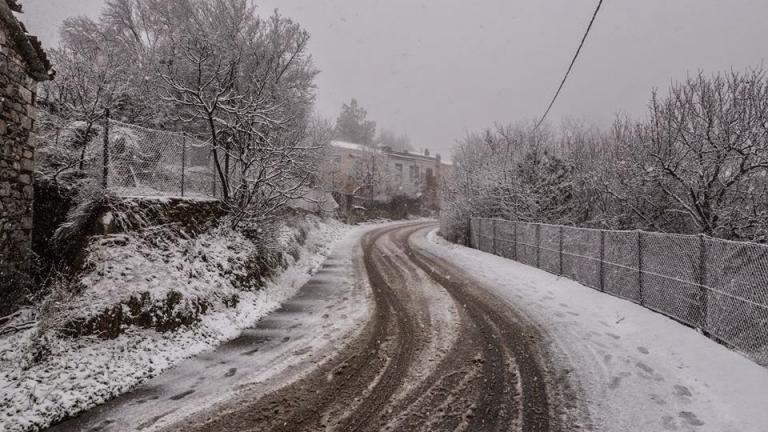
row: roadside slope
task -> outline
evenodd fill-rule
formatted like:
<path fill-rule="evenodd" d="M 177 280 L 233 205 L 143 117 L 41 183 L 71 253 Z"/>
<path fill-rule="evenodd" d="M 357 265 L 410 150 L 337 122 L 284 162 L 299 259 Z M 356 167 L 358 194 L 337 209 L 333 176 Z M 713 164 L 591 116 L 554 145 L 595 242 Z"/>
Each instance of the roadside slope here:
<path fill-rule="evenodd" d="M 49 351 L 45 358 L 34 362 L 25 362 L 25 356 L 36 339 L 35 328 L 0 340 L 0 429 L 10 431 L 40 430 L 50 424 L 98 405 L 130 390 L 193 355 L 211 350 L 223 342 L 234 338 L 260 318 L 277 308 L 290 297 L 317 271 L 337 240 L 346 234 L 349 227 L 334 221 L 313 221 L 302 247 L 295 246 L 292 230 L 285 243 L 295 247 L 285 269 L 259 289 L 238 291 L 239 301 L 226 307 L 215 304 L 200 316 L 199 322 L 170 331 L 161 332 L 151 328 L 127 326 L 123 334 L 111 339 L 92 337 L 49 337 L 38 344 Z M 152 267 L 134 264 L 135 256 L 113 256 L 115 248 L 104 248 L 113 255 L 100 261 L 91 271 L 109 276 L 126 284 L 139 281 L 130 286 L 111 287 L 102 294 L 99 290 L 93 294 L 94 303 L 114 301 L 121 293 L 112 293 L 142 284 L 152 287 L 156 291 L 169 286 L 192 290 L 215 297 L 234 291 L 229 278 L 220 276 L 234 260 L 245 260 L 247 243 L 233 241 L 232 236 L 217 237 L 212 235 L 183 241 L 175 252 L 148 250 L 142 252 L 163 255 Z M 189 272 L 201 273 L 192 285 L 183 276 Z M 208 267 L 197 266 L 201 253 Z M 186 253 L 183 247 L 189 243 L 196 247 Z M 112 430 L 126 430 L 119 426 Z M 210 267 L 216 271 L 205 272 Z"/>

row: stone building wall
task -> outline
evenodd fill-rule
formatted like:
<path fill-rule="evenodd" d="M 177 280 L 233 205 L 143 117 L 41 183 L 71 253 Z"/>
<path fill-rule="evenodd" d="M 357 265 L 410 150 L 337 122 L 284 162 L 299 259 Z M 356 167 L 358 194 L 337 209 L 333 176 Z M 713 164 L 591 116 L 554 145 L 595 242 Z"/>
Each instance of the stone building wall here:
<path fill-rule="evenodd" d="M 6 280 L 7 275 L 1 274 L 14 271 L 25 264 L 31 245 L 33 188 L 32 183 L 33 161 L 33 149 L 29 140 L 35 114 L 33 105 L 36 81 L 27 75 L 25 63 L 10 37 L 10 32 L 4 22 L 0 22 L 0 135 L 4 136 L 0 149 L 0 259 L 3 264 L 0 269 L 0 280 Z"/>
<path fill-rule="evenodd" d="M 11 11 L 19 12 L 21 7 L 17 1 L 0 0 L 0 138 L 0 234 L 0 302 L 7 301 L 7 292 L 14 289 L 14 282 L 27 273 L 31 248 L 34 152 L 30 137 L 36 114 L 34 105 L 37 82 L 45 79 L 49 64 L 36 38 L 27 35 L 22 24 L 18 22 Z"/>

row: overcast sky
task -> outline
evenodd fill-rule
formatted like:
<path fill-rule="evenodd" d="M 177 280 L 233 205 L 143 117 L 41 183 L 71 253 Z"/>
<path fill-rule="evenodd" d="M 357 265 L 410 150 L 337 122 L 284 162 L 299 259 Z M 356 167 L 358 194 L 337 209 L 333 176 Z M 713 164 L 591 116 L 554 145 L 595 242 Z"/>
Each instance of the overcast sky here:
<path fill-rule="evenodd" d="M 318 111 L 334 119 L 343 103 L 355 96 L 379 126 L 410 134 L 415 147 L 446 151 L 467 132 L 500 122 L 530 120 L 542 114 L 574 52 L 596 4 L 596 0 L 430 0 L 257 0 L 262 15 L 276 8 L 299 22 L 312 33 L 311 51 L 322 72 L 318 78 Z M 652 88 L 666 89 L 671 81 L 683 80 L 687 74 L 745 68 L 761 64 L 768 53 L 768 0 L 606 0 L 568 83 L 551 113 L 550 120 L 555 123 L 569 117 L 607 126 L 617 111 L 643 115 Z M 65 17 L 81 14 L 97 16 L 104 0 L 23 0 L 25 12 L 22 18 L 32 33 L 38 34 L 46 45 L 57 44 L 57 28 Z"/>

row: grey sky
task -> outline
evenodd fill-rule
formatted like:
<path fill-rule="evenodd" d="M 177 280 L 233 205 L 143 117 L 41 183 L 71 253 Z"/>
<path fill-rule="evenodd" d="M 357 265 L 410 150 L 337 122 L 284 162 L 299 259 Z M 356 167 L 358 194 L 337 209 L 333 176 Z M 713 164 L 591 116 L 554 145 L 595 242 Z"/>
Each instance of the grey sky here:
<path fill-rule="evenodd" d="M 318 111 L 334 119 L 342 103 L 355 96 L 379 126 L 409 133 L 415 146 L 447 151 L 465 132 L 491 125 L 495 121 L 531 120 L 543 112 L 566 68 L 596 4 L 596 0 L 436 0 L 428 1 L 386 0 L 257 0 L 262 14 L 268 14 L 275 8 L 303 24 L 312 34 L 311 51 L 322 72 L 318 79 Z M 744 68 L 761 64 L 766 57 L 768 2 L 764 0 L 606 0 L 570 79 L 549 117 L 555 124 L 567 116 L 606 126 L 617 111 L 643 115 L 652 87 L 665 89 L 671 81 L 684 79 L 687 74 Z M 80 14 L 97 15 L 103 0 L 24 0 L 26 24 L 48 44 L 56 44 L 56 28 L 66 16 Z"/>

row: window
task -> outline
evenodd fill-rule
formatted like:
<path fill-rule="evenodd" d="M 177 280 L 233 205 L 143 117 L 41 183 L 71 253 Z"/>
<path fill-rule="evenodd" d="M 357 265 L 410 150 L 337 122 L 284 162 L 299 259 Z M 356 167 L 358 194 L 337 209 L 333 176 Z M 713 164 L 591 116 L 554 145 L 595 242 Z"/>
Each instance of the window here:
<path fill-rule="evenodd" d="M 433 172 L 432 168 L 427 168 L 426 171 L 426 176 L 428 179 L 432 177 L 433 176 Z"/>

